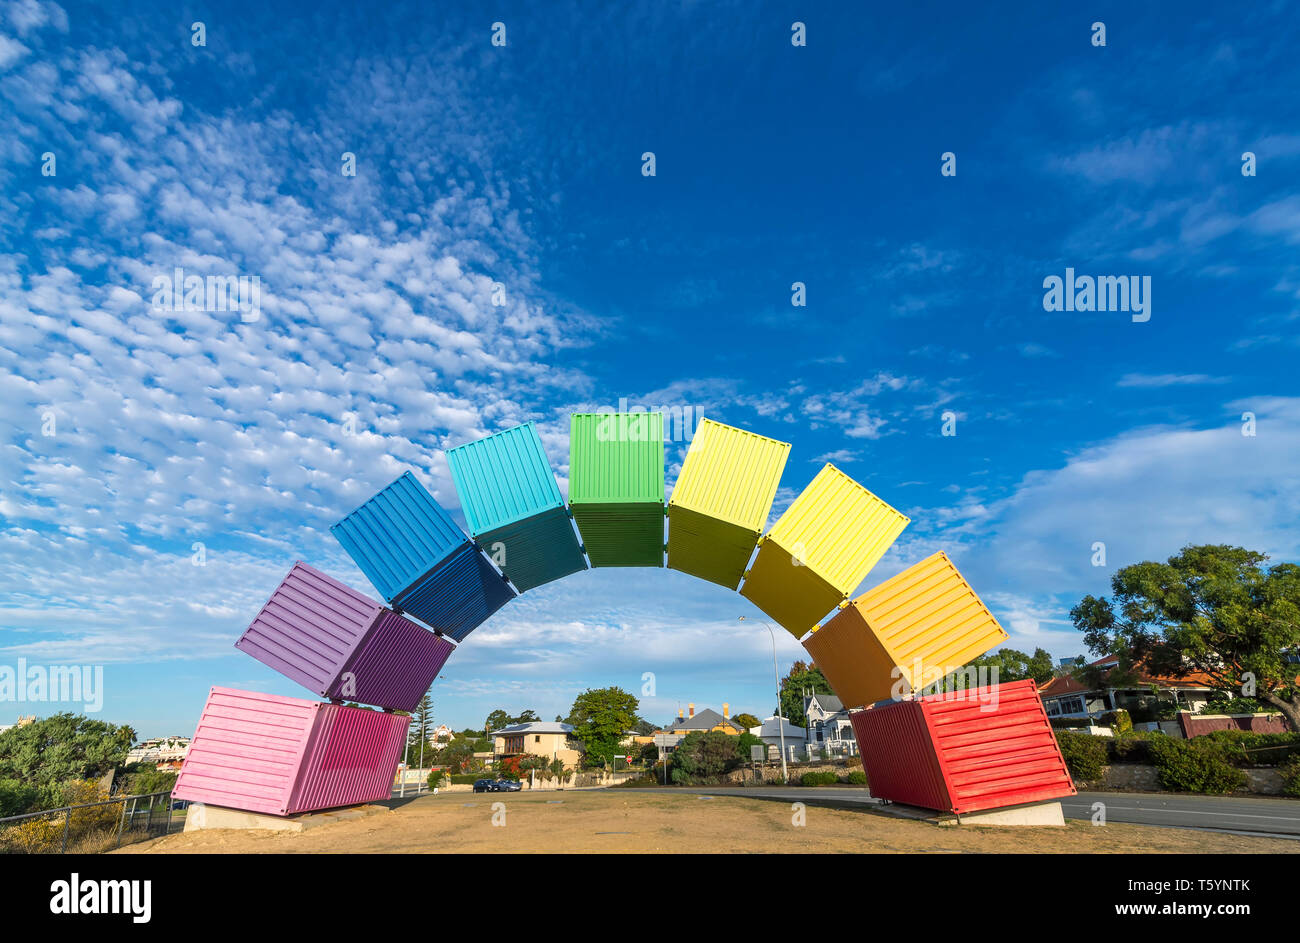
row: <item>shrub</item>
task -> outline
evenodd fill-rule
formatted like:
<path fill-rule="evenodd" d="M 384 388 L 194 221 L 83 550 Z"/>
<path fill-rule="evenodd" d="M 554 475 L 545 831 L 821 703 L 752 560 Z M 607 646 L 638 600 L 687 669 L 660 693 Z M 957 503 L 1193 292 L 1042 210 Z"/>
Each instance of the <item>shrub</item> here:
<path fill-rule="evenodd" d="M 1110 759 L 1115 762 L 1130 763 L 1151 763 L 1150 742 L 1153 738 L 1166 736 L 1162 733 L 1147 731 L 1132 731 L 1124 735 L 1112 738 L 1107 741 L 1107 746 Z"/>
<path fill-rule="evenodd" d="M 18 815 L 30 810 L 35 803 L 38 796 L 38 790 L 17 780 L 9 779 L 0 779 L 0 818 Z"/>
<path fill-rule="evenodd" d="M 867 778 L 865 773 L 861 770 L 855 770 L 848 773 L 844 778 L 845 782 L 852 785 L 867 785 Z"/>
<path fill-rule="evenodd" d="M 851 768 L 861 768 L 863 765 L 863 761 L 861 755 L 856 755 L 846 758 L 845 763 L 846 767 Z"/>
<path fill-rule="evenodd" d="M 1173 791 L 1213 794 L 1224 794 L 1245 786 L 1246 775 L 1231 763 L 1238 751 L 1224 748 L 1221 743 L 1207 738 L 1185 740 L 1163 737 L 1150 740 L 1150 751 L 1156 766 L 1161 788 Z"/>
<path fill-rule="evenodd" d="M 1300 798 L 1300 754 L 1295 754 L 1278 767 L 1283 781 L 1282 793 L 1288 796 Z"/>
<path fill-rule="evenodd" d="M 800 781 L 802 786 L 820 786 L 837 784 L 839 780 L 838 776 L 834 772 L 828 771 L 820 772 L 808 772 L 803 774 Z"/>
<path fill-rule="evenodd" d="M 435 789 L 440 787 L 445 775 L 445 771 L 435 769 L 430 772 L 427 779 L 427 784 L 430 789 Z"/>
<path fill-rule="evenodd" d="M 1237 730 L 1221 730 L 1208 733 L 1194 738 L 1194 742 L 1217 744 L 1234 764 L 1242 766 L 1275 766 L 1284 762 L 1291 756 L 1300 751 L 1300 733 L 1261 733 Z"/>
<path fill-rule="evenodd" d="M 1107 726 L 1111 728 L 1114 735 L 1119 736 L 1133 731 L 1133 722 L 1128 710 L 1119 709 L 1102 714 L 1098 721 L 1098 726 Z"/>
<path fill-rule="evenodd" d="M 1095 781 L 1101 779 L 1108 757 L 1107 746 L 1108 738 L 1097 737 L 1089 734 L 1058 730 L 1055 734 L 1071 776 L 1077 781 Z"/>

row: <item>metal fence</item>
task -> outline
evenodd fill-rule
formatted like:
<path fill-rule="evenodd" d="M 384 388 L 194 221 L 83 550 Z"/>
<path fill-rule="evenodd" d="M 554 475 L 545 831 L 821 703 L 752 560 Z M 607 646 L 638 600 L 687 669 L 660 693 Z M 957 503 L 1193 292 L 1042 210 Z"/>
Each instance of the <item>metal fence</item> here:
<path fill-rule="evenodd" d="M 98 802 L 57 808 L 0 819 L 0 854 L 37 854 L 98 853 L 132 843 L 182 830 L 188 801 L 170 799 L 170 791 L 118 797 Z"/>

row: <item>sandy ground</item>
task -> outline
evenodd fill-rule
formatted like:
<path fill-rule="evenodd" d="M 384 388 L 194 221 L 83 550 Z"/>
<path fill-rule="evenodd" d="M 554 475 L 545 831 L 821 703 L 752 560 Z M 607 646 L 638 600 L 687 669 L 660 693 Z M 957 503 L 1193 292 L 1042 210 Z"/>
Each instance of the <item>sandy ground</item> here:
<path fill-rule="evenodd" d="M 121 853 L 423 853 L 585 852 L 666 853 L 826 852 L 869 853 L 915 852 L 1154 853 L 1300 853 L 1300 842 L 1123 824 L 1100 827 L 1069 821 L 1064 828 L 945 827 L 868 812 L 806 807 L 806 824 L 795 826 L 790 803 L 736 797 L 701 798 L 695 795 L 626 793 L 616 789 L 498 796 L 455 794 L 418 798 L 396 809 L 294 833 L 259 830 L 213 830 L 176 834 L 121 849 Z M 504 824 L 493 826 L 494 803 L 504 803 Z"/>

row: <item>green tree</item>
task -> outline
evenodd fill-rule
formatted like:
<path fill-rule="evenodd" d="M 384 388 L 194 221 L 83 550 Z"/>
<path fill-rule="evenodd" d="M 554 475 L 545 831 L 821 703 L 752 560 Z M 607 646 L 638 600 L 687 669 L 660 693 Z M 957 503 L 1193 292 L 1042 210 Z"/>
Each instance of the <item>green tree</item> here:
<path fill-rule="evenodd" d="M 431 695 L 427 692 L 420 700 L 411 715 L 411 720 L 408 730 L 406 758 L 408 765 L 418 764 L 421 760 L 421 746 L 423 745 L 424 762 L 429 762 L 435 751 L 429 746 L 429 740 L 433 727 L 433 707 Z"/>
<path fill-rule="evenodd" d="M 1286 562 L 1266 567 L 1267 555 L 1228 545 L 1187 546 L 1165 563 L 1146 561 L 1122 568 L 1111 577 L 1113 599 L 1086 596 L 1070 613 L 1090 650 L 1099 656 L 1116 655 L 1118 663 L 1106 680 L 1110 686 L 1134 683 L 1139 665 L 1154 675 L 1180 677 L 1196 672 L 1208 675 L 1219 689 L 1258 699 L 1282 712 L 1293 730 L 1300 731 L 1300 687 L 1297 683 L 1300 649 L 1300 566 Z"/>
<path fill-rule="evenodd" d="M 731 718 L 733 721 L 747 731 L 751 728 L 761 725 L 761 720 L 753 715 L 748 713 L 740 713 Z"/>
<path fill-rule="evenodd" d="M 692 779 L 715 777 L 737 767 L 741 762 L 739 746 L 740 737 L 717 731 L 694 731 L 684 737 L 672 754 L 674 782 L 685 782 Z"/>
<path fill-rule="evenodd" d="M 832 688 L 820 669 L 803 661 L 795 661 L 786 677 L 781 680 L 780 701 L 782 715 L 795 727 L 804 727 L 808 724 L 804 710 L 804 698 L 814 693 L 833 694 Z"/>
<path fill-rule="evenodd" d="M 1055 676 L 1051 655 L 1041 647 L 1036 648 L 1032 656 L 1015 649 L 1003 648 L 978 656 L 942 682 L 942 690 L 961 690 L 978 681 L 988 684 L 997 684 L 1032 679 L 1041 685 Z M 987 674 L 968 673 L 972 669 L 989 669 Z"/>
<path fill-rule="evenodd" d="M 532 709 L 523 711 L 520 715 L 511 718 L 511 723 L 516 724 L 540 721 L 540 717 Z"/>
<path fill-rule="evenodd" d="M 80 780 L 96 778 L 123 765 L 126 755 L 136 738 L 135 731 L 128 726 L 119 726 L 65 712 L 22 726 L 16 726 L 0 734 L 0 779 L 14 779 L 28 785 L 39 786 L 75 779 Z"/>
<path fill-rule="evenodd" d="M 437 752 L 434 763 L 438 765 L 449 766 L 453 772 L 463 772 L 469 765 L 473 758 L 474 748 L 474 742 L 467 738 L 458 736 L 452 739 L 448 744 Z"/>
<path fill-rule="evenodd" d="M 485 725 L 490 731 L 494 731 L 510 725 L 513 721 L 510 715 L 504 710 L 498 709 L 491 712 L 487 717 L 485 721 Z"/>
<path fill-rule="evenodd" d="M 636 721 L 639 702 L 637 698 L 617 686 L 599 689 L 589 689 L 578 695 L 572 706 L 568 721 L 574 728 L 572 736 L 584 743 L 588 761 L 610 765 L 614 755 L 621 752 L 619 743 Z"/>

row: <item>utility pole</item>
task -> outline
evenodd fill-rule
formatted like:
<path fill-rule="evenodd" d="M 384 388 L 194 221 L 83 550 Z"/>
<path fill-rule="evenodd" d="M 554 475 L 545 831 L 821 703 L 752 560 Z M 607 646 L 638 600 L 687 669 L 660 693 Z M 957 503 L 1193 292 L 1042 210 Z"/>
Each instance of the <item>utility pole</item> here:
<path fill-rule="evenodd" d="M 788 774 L 784 734 L 784 718 L 782 713 L 779 671 L 775 643 L 775 636 L 771 626 L 766 622 L 760 622 L 768 628 L 772 645 L 775 687 L 777 700 L 777 715 L 781 748 L 781 755 L 783 780 L 788 786 Z M 740 616 L 739 621 L 747 621 L 745 616 Z"/>

